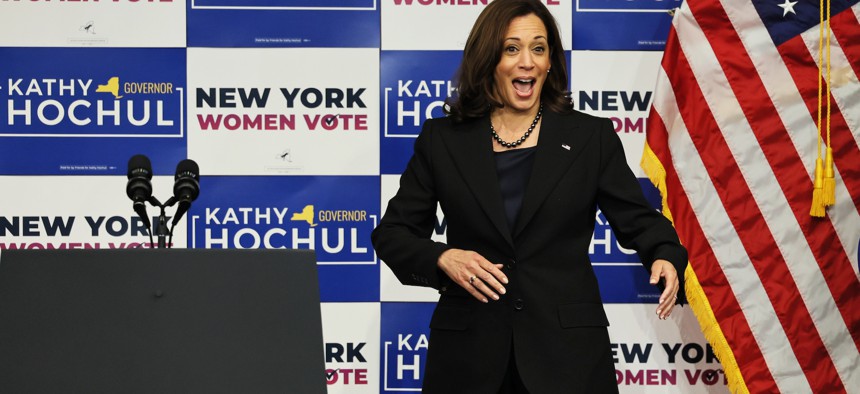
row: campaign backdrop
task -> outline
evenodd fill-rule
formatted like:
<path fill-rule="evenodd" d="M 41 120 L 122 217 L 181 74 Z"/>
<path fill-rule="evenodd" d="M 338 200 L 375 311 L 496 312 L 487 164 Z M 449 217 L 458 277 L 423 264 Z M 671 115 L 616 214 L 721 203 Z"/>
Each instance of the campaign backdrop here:
<path fill-rule="evenodd" d="M 146 154 L 153 166 L 153 195 L 163 202 L 172 196 L 177 162 L 188 157 L 199 163 L 201 193 L 174 229 L 173 247 L 222 249 L 275 248 L 312 249 L 316 252 L 323 324 L 324 377 L 330 393 L 385 393 L 420 392 L 429 339 L 428 325 L 439 294 L 434 289 L 402 286 L 373 250 L 369 238 L 395 192 L 424 120 L 443 116 L 443 101 L 453 93 L 462 49 L 472 25 L 488 0 L 94 0 L 88 1 L 0 0 L 0 249 L 152 248 L 145 225 L 125 193 L 129 157 Z M 569 66 L 571 98 L 575 109 L 611 119 L 647 199 L 659 210 L 660 198 L 639 168 L 656 75 L 676 1 L 544 0 L 558 22 Z M 635 252 L 621 247 L 599 209 L 589 252 L 607 312 L 618 386 L 625 393 L 725 393 L 725 375 L 688 308 L 678 308 L 669 320 L 659 321 L 654 312 L 659 291 L 648 284 L 648 275 Z M 438 208 L 432 239 L 445 242 L 447 227 L 445 213 Z M 145 216 L 155 222 L 160 211 L 150 206 Z M 176 212 L 176 206 L 165 209 L 169 220 Z"/>

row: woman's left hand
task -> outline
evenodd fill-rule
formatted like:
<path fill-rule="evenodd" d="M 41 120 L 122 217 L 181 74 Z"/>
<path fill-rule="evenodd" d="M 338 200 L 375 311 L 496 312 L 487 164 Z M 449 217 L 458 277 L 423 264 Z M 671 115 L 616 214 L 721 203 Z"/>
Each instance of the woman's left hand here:
<path fill-rule="evenodd" d="M 680 288 L 679 283 L 678 274 L 675 268 L 668 260 L 658 259 L 652 264 L 650 282 L 652 285 L 656 285 L 661 277 L 665 280 L 665 287 L 660 297 L 658 306 L 656 312 L 660 319 L 666 319 L 670 314 L 677 300 L 677 294 Z"/>

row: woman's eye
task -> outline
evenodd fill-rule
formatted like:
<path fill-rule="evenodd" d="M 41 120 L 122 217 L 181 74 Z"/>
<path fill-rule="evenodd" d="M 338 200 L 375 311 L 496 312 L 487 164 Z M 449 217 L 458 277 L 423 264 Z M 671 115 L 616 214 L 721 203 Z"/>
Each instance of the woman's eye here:
<path fill-rule="evenodd" d="M 545 49 L 544 47 L 535 47 L 534 50 L 537 53 L 544 53 Z"/>
<path fill-rule="evenodd" d="M 513 46 L 509 46 L 505 48 L 505 50 L 506 52 L 513 53 L 517 51 L 518 50 L 517 47 Z"/>

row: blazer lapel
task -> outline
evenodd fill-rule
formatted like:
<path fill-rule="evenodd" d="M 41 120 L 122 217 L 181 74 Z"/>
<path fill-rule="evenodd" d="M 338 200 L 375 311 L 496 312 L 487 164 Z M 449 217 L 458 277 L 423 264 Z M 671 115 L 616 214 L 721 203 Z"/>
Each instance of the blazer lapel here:
<path fill-rule="evenodd" d="M 568 171 L 569 167 L 582 152 L 593 133 L 592 131 L 581 128 L 579 122 L 570 122 L 576 118 L 570 116 L 564 117 L 559 114 L 549 111 L 545 111 L 541 126 L 535 159 L 530 178 L 523 200 L 513 235 L 515 239 L 523 228 L 527 225 L 551 191 L 555 188 L 563 174 Z"/>
<path fill-rule="evenodd" d="M 486 215 L 508 243 L 513 248 L 513 241 L 504 211 L 489 129 L 489 121 L 487 117 L 483 118 L 457 126 L 441 134 L 452 159 L 464 180 Z"/>

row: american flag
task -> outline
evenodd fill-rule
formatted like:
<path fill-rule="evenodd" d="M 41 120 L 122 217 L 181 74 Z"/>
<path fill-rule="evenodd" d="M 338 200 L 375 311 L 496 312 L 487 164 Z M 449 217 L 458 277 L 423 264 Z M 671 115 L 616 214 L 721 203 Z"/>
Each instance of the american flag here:
<path fill-rule="evenodd" d="M 857 268 L 860 245 L 860 4 L 857 0 L 832 0 L 830 51 L 831 110 L 830 127 L 836 174 L 835 205 L 829 207 L 824 218 L 810 217 L 815 160 L 818 156 L 818 83 L 827 73 L 826 61 L 818 63 L 820 2 L 805 0 L 689 0 L 676 11 L 658 77 L 653 106 L 648 119 L 643 169 L 663 193 L 665 214 L 672 219 L 690 255 L 690 265 L 685 273 L 688 300 L 722 363 L 732 392 L 808 392 L 821 393 L 860 392 L 860 275 Z"/>

